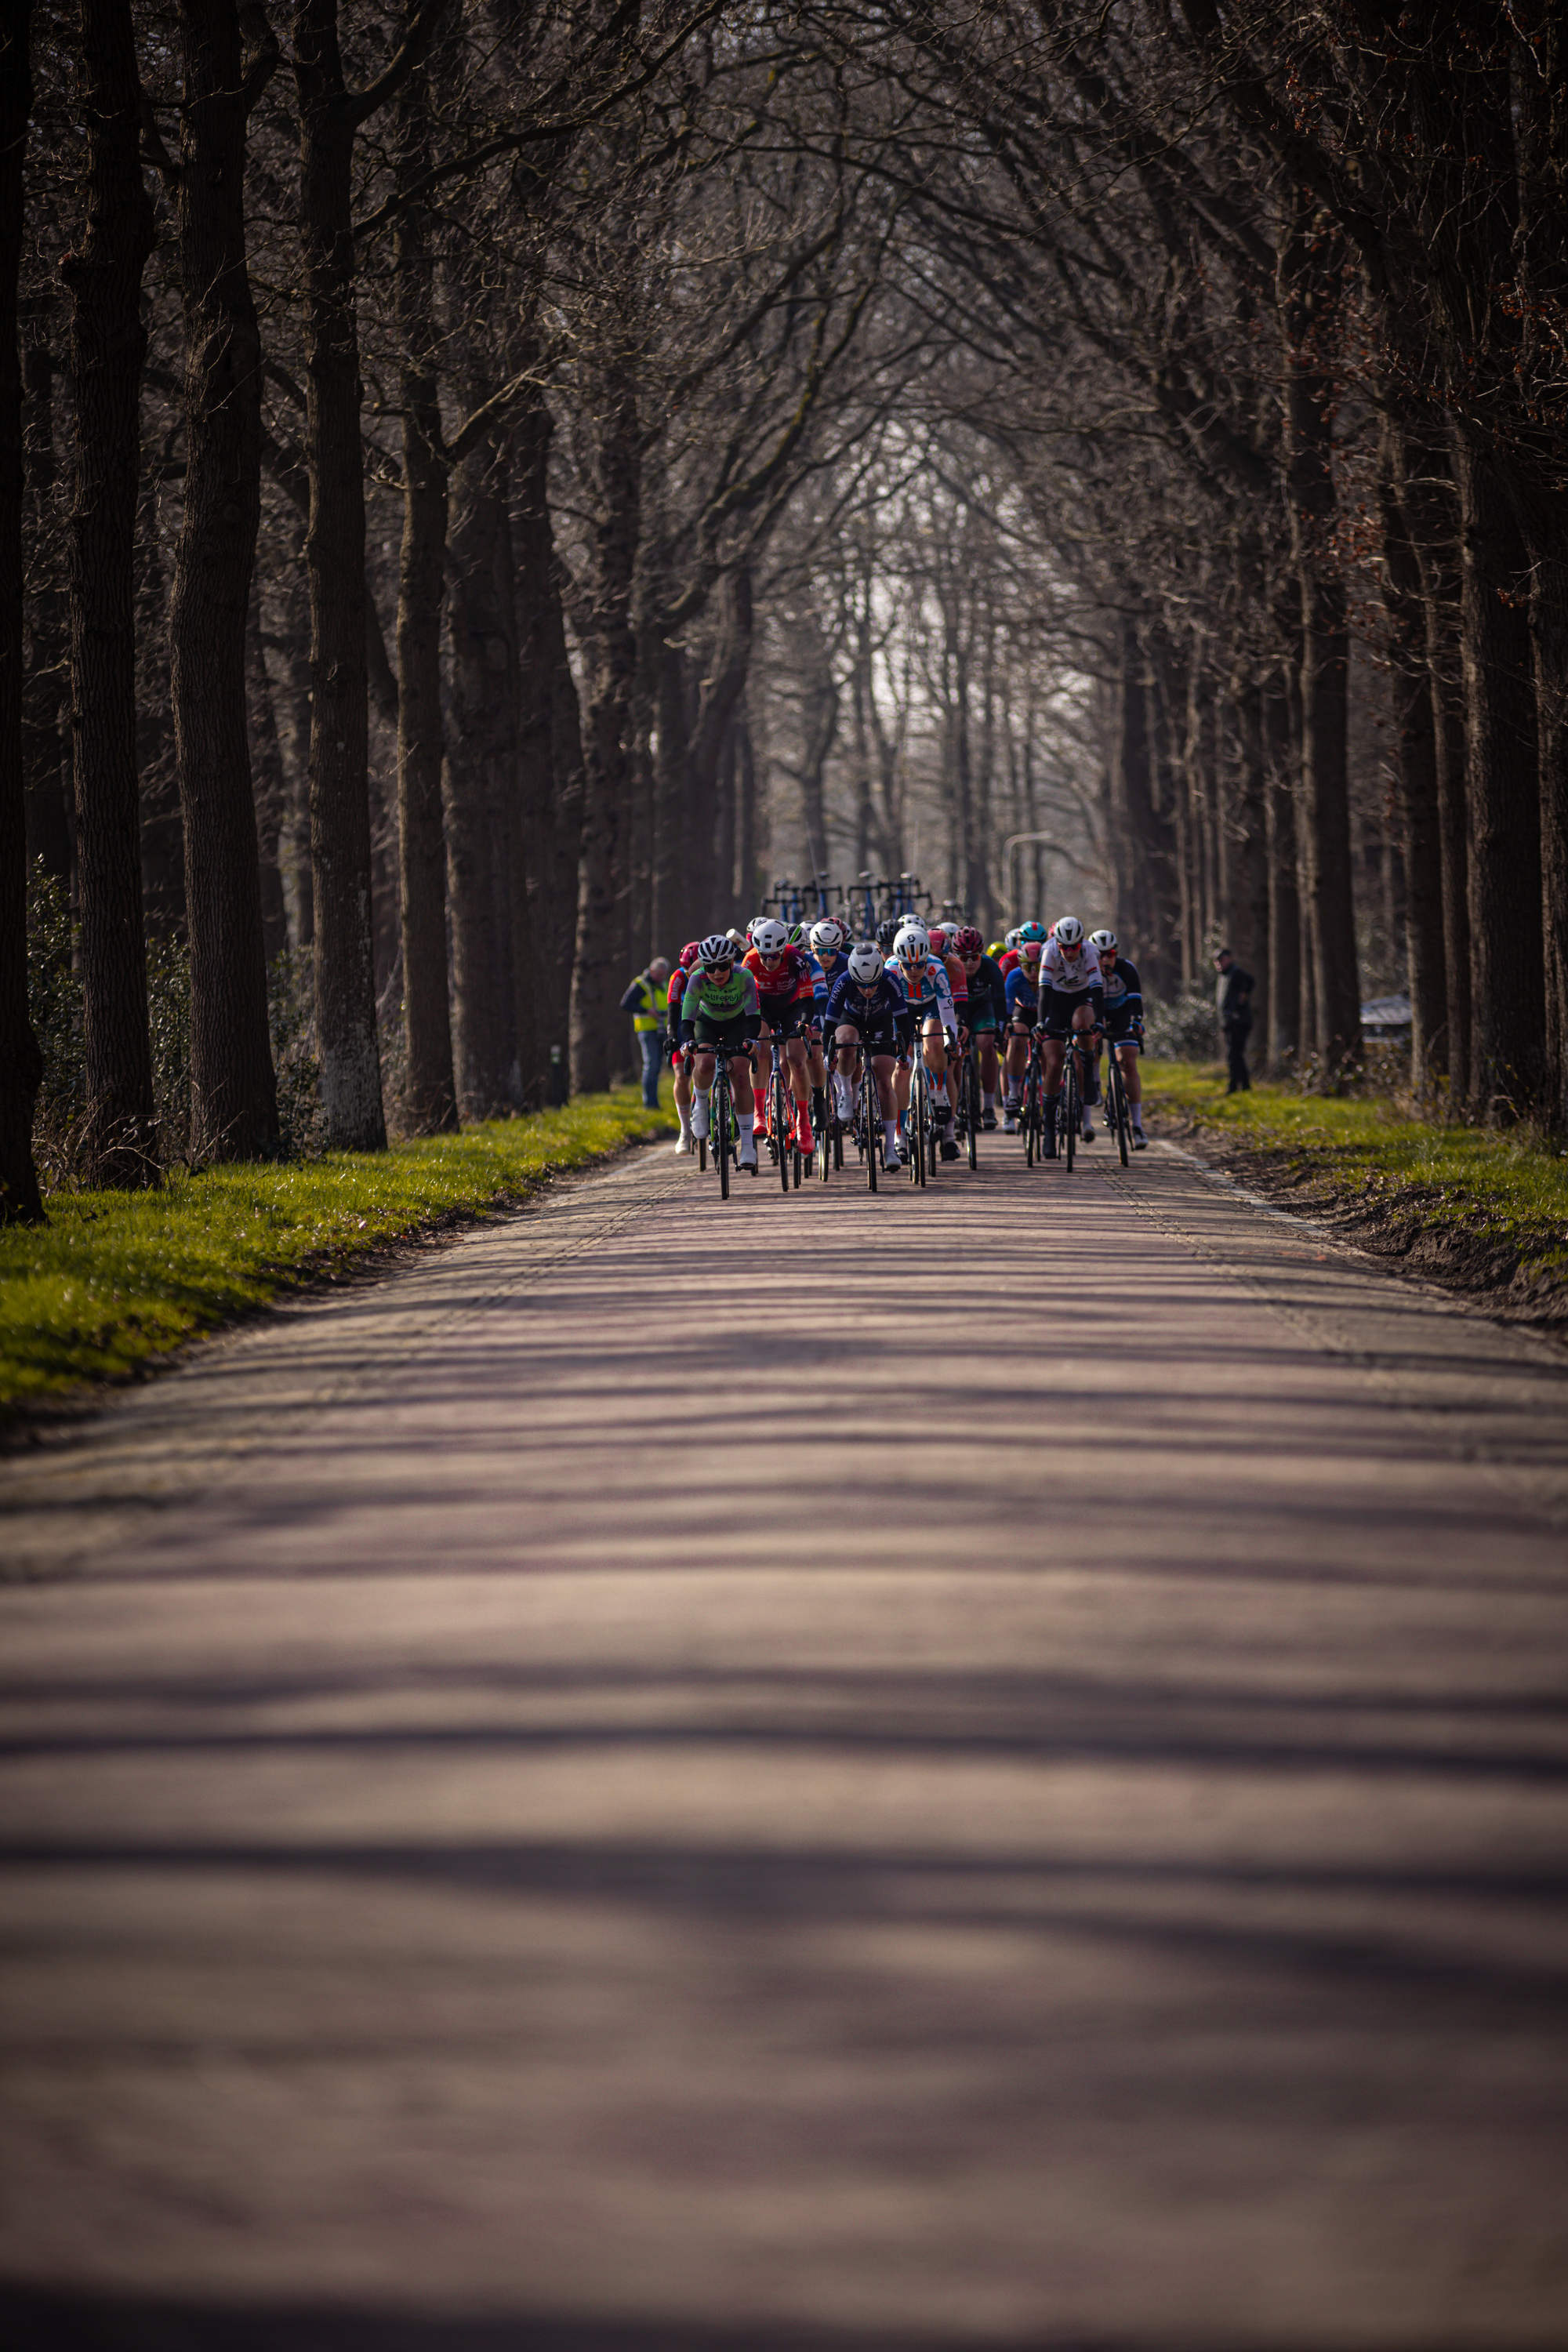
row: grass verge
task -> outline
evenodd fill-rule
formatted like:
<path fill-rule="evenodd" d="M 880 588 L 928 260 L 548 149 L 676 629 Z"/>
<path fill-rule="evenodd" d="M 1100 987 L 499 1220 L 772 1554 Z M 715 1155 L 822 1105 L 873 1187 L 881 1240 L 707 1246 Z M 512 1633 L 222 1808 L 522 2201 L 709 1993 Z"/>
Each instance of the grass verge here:
<path fill-rule="evenodd" d="M 1205 1064 L 1143 1062 L 1143 1091 L 1154 1130 L 1171 1137 L 1202 1136 L 1205 1155 L 1246 1171 L 1263 1188 L 1333 1223 L 1363 1245 L 1403 1261 L 1425 1276 L 1530 1310 L 1530 1319 L 1568 1324 L 1568 1160 L 1521 1129 L 1510 1135 L 1429 1122 L 1404 1112 L 1394 1099 L 1370 1091 L 1326 1098 L 1261 1082 L 1248 1093 L 1226 1096 L 1224 1068 Z"/>
<path fill-rule="evenodd" d="M 61 1192 L 50 1197 L 46 1227 L 0 1229 L 0 1417 L 63 1401 L 84 1384 L 135 1378 L 152 1359 L 295 1286 L 341 1271 L 368 1252 L 518 1203 L 553 1175 L 614 1153 L 628 1142 L 671 1130 L 670 1115 L 644 1109 L 635 1087 L 517 1119 L 493 1122 L 452 1136 L 400 1143 L 384 1154 L 337 1154 L 297 1164 L 255 1164 L 173 1175 L 158 1193 Z"/>

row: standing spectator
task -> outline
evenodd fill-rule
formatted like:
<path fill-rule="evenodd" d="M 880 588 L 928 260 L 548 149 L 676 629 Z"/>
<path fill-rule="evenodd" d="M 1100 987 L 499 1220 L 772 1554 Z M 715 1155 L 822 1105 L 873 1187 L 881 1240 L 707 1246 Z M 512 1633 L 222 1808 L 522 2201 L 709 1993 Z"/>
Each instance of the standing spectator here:
<path fill-rule="evenodd" d="M 1227 1094 L 1250 1089 L 1250 1078 L 1246 1055 L 1247 1040 L 1252 1025 L 1251 998 L 1255 981 L 1237 962 L 1229 947 L 1221 947 L 1213 960 L 1220 976 L 1216 985 L 1216 1012 L 1226 1040 L 1228 1072 Z"/>
<path fill-rule="evenodd" d="M 666 1022 L 670 966 L 668 960 L 658 956 L 631 984 L 620 1001 L 621 1010 L 632 1013 L 634 1029 L 640 1051 L 643 1101 L 647 1108 L 657 1108 Z"/>

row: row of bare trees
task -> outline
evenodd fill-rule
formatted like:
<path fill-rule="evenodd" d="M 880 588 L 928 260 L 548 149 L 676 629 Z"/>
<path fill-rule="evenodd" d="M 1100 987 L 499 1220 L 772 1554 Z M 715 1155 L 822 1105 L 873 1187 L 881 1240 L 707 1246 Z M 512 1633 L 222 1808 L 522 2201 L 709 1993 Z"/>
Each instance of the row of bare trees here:
<path fill-rule="evenodd" d="M 7 1213 L 36 1213 L 22 905 L 29 861 L 68 882 L 77 928 L 89 1100 L 80 1165 L 100 1183 L 156 1177 L 143 950 L 149 923 L 189 945 L 193 1150 L 204 1159 L 276 1148 L 266 968 L 282 947 L 310 950 L 325 1138 L 360 1149 L 385 1141 L 389 1045 L 402 1122 L 420 1132 L 536 1102 L 559 1046 L 578 1088 L 604 1084 L 618 1055 L 615 1001 L 637 961 L 748 906 L 780 858 L 799 872 L 922 869 L 984 922 L 1076 876 L 1166 988 L 1194 982 L 1219 931 L 1263 980 L 1270 1052 L 1328 1077 L 1357 1057 L 1363 982 L 1397 928 L 1415 1011 L 1415 1077 L 1467 1114 L 1568 1119 L 1563 168 L 1568 146 L 1562 34 L 1545 0 L 1470 7 L 1001 0 L 986 9 L 790 0 L 740 12 L 710 0 L 412 0 L 390 20 L 363 0 L 34 0 L 5 20 L 0 648 L 0 1129 Z"/>

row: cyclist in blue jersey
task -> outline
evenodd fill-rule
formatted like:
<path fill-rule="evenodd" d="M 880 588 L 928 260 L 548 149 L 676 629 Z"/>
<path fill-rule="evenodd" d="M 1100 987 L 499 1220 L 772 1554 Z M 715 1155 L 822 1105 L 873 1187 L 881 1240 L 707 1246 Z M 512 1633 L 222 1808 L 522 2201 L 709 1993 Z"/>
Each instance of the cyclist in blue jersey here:
<path fill-rule="evenodd" d="M 870 1055 L 883 1121 L 883 1157 L 885 1168 L 895 1171 L 901 1164 L 897 1134 L 897 1098 L 894 1076 L 896 1055 L 908 1050 L 914 1024 L 907 994 L 898 973 L 885 964 L 879 947 L 862 942 L 850 950 L 829 992 L 824 1024 L 834 1039 L 836 1105 L 841 1120 L 847 1125 L 853 1116 L 857 1056 L 861 1053 Z"/>
<path fill-rule="evenodd" d="M 948 1055 L 957 1051 L 958 1028 L 947 964 L 931 952 L 930 934 L 923 925 L 910 919 L 899 930 L 888 969 L 896 974 L 905 989 L 915 1026 L 922 1038 L 921 1050 L 941 1123 L 940 1152 L 944 1159 L 955 1159 L 959 1150 L 954 1133 L 954 1112 L 948 1088 Z M 898 1076 L 898 1100 L 900 1129 L 906 1119 L 912 1080 L 907 1060 L 900 1060 Z"/>
<path fill-rule="evenodd" d="M 1103 992 L 1105 1034 L 1122 1073 L 1135 1150 L 1147 1148 L 1142 1122 L 1142 1087 L 1139 1060 L 1143 1034 L 1143 1003 L 1137 970 L 1120 951 L 1115 933 L 1106 928 L 1090 934 L 1089 944 L 1098 956 Z M 1096 1041 L 1096 1062 L 1100 1054 Z"/>
<path fill-rule="evenodd" d="M 826 1003 L 832 986 L 845 969 L 848 940 L 843 923 L 829 916 L 814 924 L 808 936 L 807 959 L 813 976 L 814 1003 L 807 1040 L 808 1065 L 814 1119 L 819 1127 L 826 1109 L 826 1069 L 824 1035 Z"/>

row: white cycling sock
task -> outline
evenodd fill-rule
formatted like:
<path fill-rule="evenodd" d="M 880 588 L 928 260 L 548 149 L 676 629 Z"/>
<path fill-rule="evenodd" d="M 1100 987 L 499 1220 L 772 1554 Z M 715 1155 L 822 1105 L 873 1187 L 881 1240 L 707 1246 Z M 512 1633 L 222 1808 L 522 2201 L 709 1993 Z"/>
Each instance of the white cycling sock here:
<path fill-rule="evenodd" d="M 738 1111 L 737 1116 L 739 1132 L 742 1137 L 752 1134 L 754 1127 L 754 1112 Z"/>
<path fill-rule="evenodd" d="M 1142 1126 L 1141 1105 L 1130 1106 L 1131 1123 L 1135 1131 L 1142 1132 Z"/>
<path fill-rule="evenodd" d="M 700 1136 L 706 1137 L 710 1130 L 711 1089 L 697 1089 L 693 1109 L 692 1131 Z"/>
<path fill-rule="evenodd" d="M 883 1118 L 885 1140 L 889 1146 L 896 1141 L 897 1134 L 897 1120 L 890 1118 Z"/>
<path fill-rule="evenodd" d="M 996 1095 L 995 1090 L 983 1092 L 983 1107 L 984 1110 L 994 1111 L 996 1105 Z"/>

